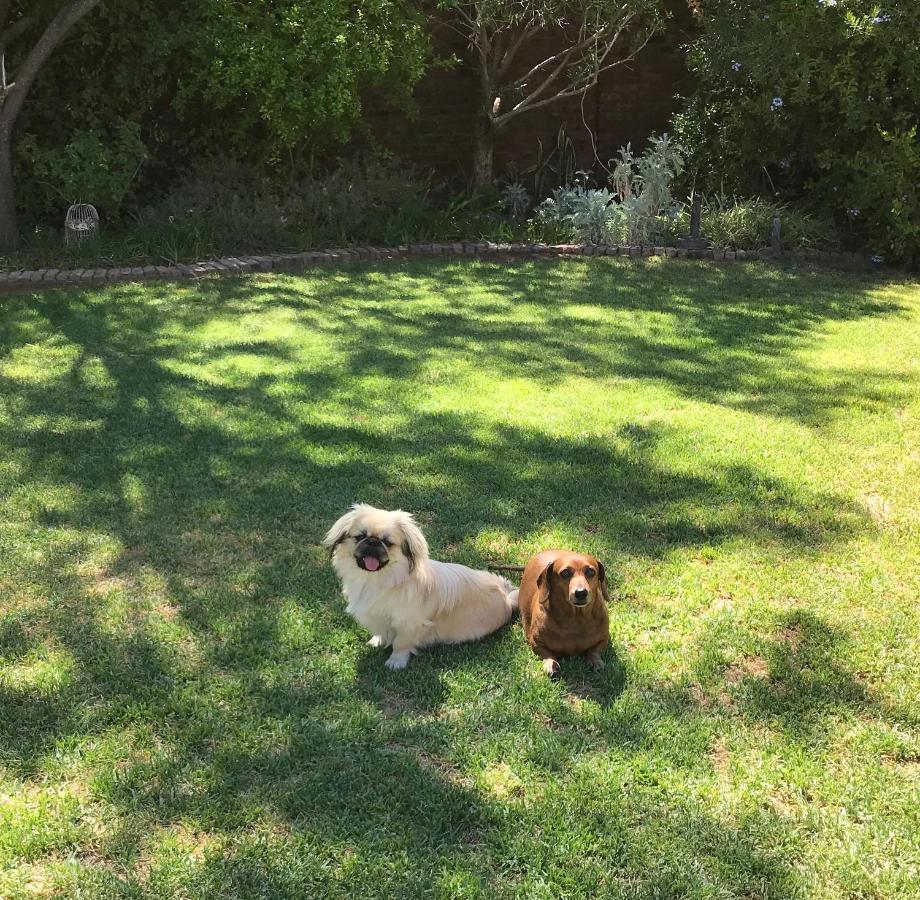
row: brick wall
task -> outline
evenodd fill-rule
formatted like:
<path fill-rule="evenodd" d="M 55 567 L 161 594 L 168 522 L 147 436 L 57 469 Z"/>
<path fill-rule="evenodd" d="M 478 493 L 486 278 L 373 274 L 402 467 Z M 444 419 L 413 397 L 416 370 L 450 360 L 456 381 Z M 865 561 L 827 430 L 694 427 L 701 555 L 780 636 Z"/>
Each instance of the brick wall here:
<path fill-rule="evenodd" d="M 596 165 L 591 133 L 596 141 L 596 155 L 605 165 L 627 141 L 642 149 L 649 135 L 667 130 L 671 116 L 680 107 L 679 95 L 688 93 L 692 85 L 681 46 L 692 32 L 692 18 L 684 2 L 673 2 L 670 26 L 645 47 L 635 60 L 601 74 L 599 85 L 580 99 L 565 100 L 519 116 L 498 134 L 494 169 L 499 176 L 511 163 L 521 169 L 535 162 L 541 140 L 546 151 L 555 145 L 558 129 L 564 121 L 576 148 L 579 166 L 587 169 Z M 368 99 L 366 116 L 371 132 L 381 144 L 403 158 L 436 171 L 444 177 L 467 179 L 471 176 L 478 83 L 470 51 L 452 31 L 433 28 L 434 47 L 441 55 L 456 54 L 463 62 L 452 70 L 431 70 L 415 89 L 418 116 L 414 121 L 388 107 L 381 99 Z M 522 72 L 561 45 L 560 35 L 545 33 L 517 61 Z"/>

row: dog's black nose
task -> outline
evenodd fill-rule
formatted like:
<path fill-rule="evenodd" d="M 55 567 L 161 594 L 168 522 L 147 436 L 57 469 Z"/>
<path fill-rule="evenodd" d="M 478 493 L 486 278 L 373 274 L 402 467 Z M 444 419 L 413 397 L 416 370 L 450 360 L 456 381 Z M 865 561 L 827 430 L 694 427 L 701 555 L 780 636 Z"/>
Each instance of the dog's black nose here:
<path fill-rule="evenodd" d="M 380 539 L 372 536 L 368 536 L 363 541 L 366 545 L 373 546 L 380 546 L 382 543 Z"/>
<path fill-rule="evenodd" d="M 588 597 L 588 589 L 584 588 L 577 588 L 573 593 L 574 598 L 580 603 L 586 602 Z"/>

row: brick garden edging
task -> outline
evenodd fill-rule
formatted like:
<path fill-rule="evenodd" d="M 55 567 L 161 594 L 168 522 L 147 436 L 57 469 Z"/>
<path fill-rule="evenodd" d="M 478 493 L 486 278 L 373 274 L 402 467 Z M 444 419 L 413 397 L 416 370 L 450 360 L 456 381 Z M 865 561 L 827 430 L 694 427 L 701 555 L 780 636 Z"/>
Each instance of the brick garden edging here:
<path fill-rule="evenodd" d="M 770 249 L 754 251 L 720 249 L 700 250 L 654 246 L 602 246 L 571 244 L 468 242 L 441 242 L 409 245 L 390 248 L 366 247 L 238 257 L 230 256 L 208 261 L 170 266 L 121 267 L 60 270 L 55 268 L 0 272 L 0 292 L 45 290 L 62 285 L 97 285 L 154 280 L 177 281 L 258 272 L 297 272 L 316 267 L 361 261 L 420 258 L 437 256 L 460 257 L 516 257 L 520 258 L 581 256 L 662 257 L 699 259 L 724 262 L 774 259 L 781 255 Z M 787 254 L 795 258 L 843 263 L 868 262 L 862 254 L 813 251 Z"/>

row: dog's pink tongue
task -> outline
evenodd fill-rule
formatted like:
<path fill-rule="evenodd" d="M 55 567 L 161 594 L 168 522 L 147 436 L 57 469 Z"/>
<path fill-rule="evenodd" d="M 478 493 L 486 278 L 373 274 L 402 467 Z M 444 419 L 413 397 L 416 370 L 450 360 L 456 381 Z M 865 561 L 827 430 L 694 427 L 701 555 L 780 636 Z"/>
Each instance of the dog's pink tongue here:
<path fill-rule="evenodd" d="M 375 571 L 380 567 L 380 562 L 377 558 L 370 556 L 365 556 L 363 559 L 364 564 L 366 569 L 370 571 Z"/>

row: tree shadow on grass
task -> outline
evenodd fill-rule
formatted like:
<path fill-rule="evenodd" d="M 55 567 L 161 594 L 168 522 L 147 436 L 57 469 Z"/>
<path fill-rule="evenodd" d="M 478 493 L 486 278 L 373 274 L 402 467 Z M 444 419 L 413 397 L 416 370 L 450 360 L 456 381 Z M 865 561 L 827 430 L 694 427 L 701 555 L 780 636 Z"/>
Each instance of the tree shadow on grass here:
<path fill-rule="evenodd" d="M 275 393 L 276 378 L 255 374 L 230 387 L 183 372 L 185 330 L 264 306 L 294 302 L 261 281 L 241 282 L 206 289 L 201 302 L 180 307 L 181 330 L 173 332 L 168 304 L 144 302 L 144 292 L 127 292 L 101 304 L 89 293 L 45 298 L 4 320 L 8 353 L 36 338 L 76 349 L 60 358 L 60 372 L 48 381 L 3 381 L 14 415 L 3 436 L 29 478 L 41 488 L 71 490 L 68 501 L 48 510 L 41 495 L 30 499 L 25 518 L 72 533 L 101 532 L 118 537 L 123 557 L 106 564 L 109 576 L 129 578 L 145 566 L 161 573 L 172 601 L 218 668 L 244 671 L 278 640 L 272 597 L 301 596 L 324 626 L 353 626 L 341 610 L 319 598 L 337 596 L 334 579 L 322 557 L 305 551 L 353 499 L 412 509 L 426 522 L 435 550 L 490 527 L 522 538 L 556 522 L 591 535 L 603 555 L 625 552 L 656 559 L 678 548 L 741 539 L 765 547 L 817 548 L 846 538 L 863 528 L 865 513 L 845 499 L 802 489 L 738 464 L 702 476 L 668 470 L 654 454 L 665 429 L 636 423 L 621 430 L 618 445 L 481 422 L 473 414 L 421 413 L 409 407 L 388 410 L 402 425 L 373 428 L 376 401 L 327 371 L 292 374 L 287 393 Z M 39 588 L 81 595 L 88 585 L 66 554 L 27 566 Z M 319 398 L 334 393 L 338 402 L 370 415 L 368 424 L 330 424 L 292 411 L 291 399 Z M 285 369 L 298 362 L 287 348 L 253 336 L 246 348 Z M 494 360 L 503 350 L 471 320 L 469 339 Z M 412 381 L 412 370 L 381 368 L 395 385 Z M 59 620 L 60 639 L 78 646 L 65 615 Z M 563 344 L 542 358 L 565 363 Z M 427 340 L 422 322 L 415 336 L 423 356 Z M 85 658 L 80 667 L 94 680 L 99 674 Z M 212 341 L 206 353 L 227 349 Z M 46 746 L 36 729 L 36 747 Z"/>
<path fill-rule="evenodd" d="M 156 732 L 158 746 L 97 781 L 93 789 L 120 822 L 107 852 L 136 864 L 155 830 L 181 822 L 227 835 L 230 849 L 201 865 L 201 896 L 331 894 L 428 893 L 439 877 L 467 880 L 483 893 L 496 888 L 483 872 L 503 872 L 502 890 L 526 894 L 540 875 L 607 892 L 611 858 L 627 896 L 683 896 L 699 884 L 694 865 L 705 858 L 715 884 L 759 896 L 786 896 L 798 882 L 791 864 L 762 850 L 763 842 L 678 800 L 661 816 L 661 797 L 638 791 L 614 808 L 570 813 L 603 838 L 579 861 L 540 834 L 560 797 L 518 807 L 472 783 L 451 755 L 455 724 L 442 717 L 448 666 L 472 679 L 519 698 L 518 632 L 499 634 L 480 644 L 431 650 L 398 681 L 379 678 L 382 661 L 342 610 L 336 581 L 317 543 L 327 526 L 354 499 L 417 511 L 439 556 L 460 541 L 462 561 L 482 565 L 481 552 L 462 543 L 472 534 L 495 528 L 520 541 L 559 525 L 583 536 L 604 557 L 624 551 L 652 561 L 687 547 L 742 540 L 769 554 L 819 551 L 862 532 L 867 517 L 847 499 L 786 482 L 742 464 L 699 475 L 672 469 L 655 452 L 665 427 L 630 422 L 608 443 L 494 423 L 472 414 L 420 411 L 411 402 L 421 367 L 434 353 L 473 354 L 489 372 L 551 381 L 580 368 L 614 376 L 661 351 L 624 334 L 614 357 L 599 342 L 597 323 L 570 322 L 575 305 L 610 296 L 610 304 L 673 314 L 724 345 L 749 323 L 762 376 L 823 321 L 897 312 L 884 303 L 834 300 L 827 285 L 807 312 L 795 301 L 759 313 L 751 300 L 739 312 L 691 309 L 724 281 L 719 273 L 700 271 L 677 300 L 616 270 L 589 274 L 573 290 L 555 270 L 480 268 L 498 297 L 482 322 L 457 310 L 414 318 L 382 303 L 357 279 L 310 280 L 325 304 L 302 296 L 290 283 L 251 280 L 203 286 L 196 302 L 175 307 L 151 289 L 126 289 L 105 299 L 86 292 L 6 304 L 0 339 L 6 357 L 43 351 L 53 369 L 36 378 L 0 375 L 10 417 L 0 424 L 0 436 L 15 467 L 10 571 L 28 597 L 0 620 L 0 655 L 14 663 L 49 645 L 71 659 L 71 679 L 58 689 L 4 684 L 0 696 L 0 752 L 12 773 L 37 775 L 51 751 L 143 722 Z M 552 772 L 602 738 L 613 752 L 662 754 L 680 769 L 706 765 L 700 742 L 668 750 L 669 735 L 710 715 L 690 693 L 646 685 L 656 701 L 645 716 L 620 706 L 625 673 L 612 659 L 600 680 L 570 664 L 561 690 L 604 711 L 596 738 L 564 694 L 541 694 L 525 703 L 491 704 L 482 737 L 524 735 L 524 722 L 545 715 L 552 740 L 521 757 Z M 787 695 L 740 678 L 735 704 L 750 716 L 826 723 L 824 708 L 872 705 L 872 696 L 852 688 L 834 645 L 798 664 L 811 639 L 805 634 L 793 655 L 770 657 Z M 289 314 L 295 327 L 322 327 L 348 348 L 342 369 L 309 362 L 283 341 L 267 341 L 245 316 L 267 309 Z M 663 378 L 693 393 L 715 379 L 714 398 L 730 404 L 739 377 L 719 374 L 716 352 L 699 357 L 691 374 L 659 366 Z M 790 380 L 789 415 L 816 422 L 841 399 L 821 387 L 821 402 L 795 391 Z M 466 269 L 418 267 L 419 291 L 464 286 Z M 509 303 L 537 306 L 534 322 L 508 326 L 499 320 Z M 303 403 L 352 409 L 350 421 L 305 413 Z M 388 380 L 382 392 L 350 383 L 356 374 Z M 233 369 L 231 356 L 245 346 L 250 369 Z M 220 380 L 199 367 L 227 358 Z M 377 347 L 381 333 L 393 334 L 403 347 Z M 218 324 L 237 320 L 241 330 L 222 337 Z M 183 635 L 180 644 L 161 636 L 170 625 Z M 790 343 L 772 342 L 770 328 L 788 334 Z M 652 820 L 658 829 L 652 836 L 634 825 Z M 776 818 L 767 830 L 781 836 L 785 825 Z M 33 554 L 24 536 L 43 542 Z"/>
<path fill-rule="evenodd" d="M 497 798 L 469 779 L 424 733 L 421 741 L 409 731 L 386 741 L 386 732 L 356 734 L 329 724 L 301 719 L 279 733 L 272 747 L 253 747 L 251 742 L 225 743 L 211 755 L 192 756 L 181 744 L 168 750 L 161 759 L 130 765 L 101 790 L 128 825 L 128 831 L 112 839 L 127 846 L 143 846 L 145 834 L 178 822 L 187 833 L 227 836 L 223 852 L 207 855 L 199 867 L 185 860 L 186 869 L 172 874 L 180 883 L 198 885 L 202 897 L 273 896 L 454 896 L 463 884 L 472 895 L 528 896 L 546 881 L 580 896 L 597 896 L 619 883 L 630 897 L 679 897 L 700 888 L 701 880 L 759 897 L 788 897 L 800 879 L 781 839 L 785 824 L 779 817 L 760 814 L 752 838 L 743 821 L 730 826 L 696 808 L 692 800 L 673 800 L 665 810 L 650 790 L 627 784 L 614 803 L 600 802 L 576 810 L 551 793 L 545 802 L 519 803 Z M 573 856 L 562 833 L 556 843 L 556 823 L 579 820 L 589 829 L 580 834 L 582 852 Z M 265 724 L 278 709 L 298 710 L 299 698 L 281 695 L 269 698 L 259 718 Z M 784 851 L 764 851 L 773 838 Z M 154 870 L 147 884 L 162 880 Z"/>
<path fill-rule="evenodd" d="M 553 384 L 566 376 L 641 378 L 656 381 L 689 398 L 818 425 L 831 421 L 847 405 L 881 409 L 910 395 L 914 384 L 906 376 L 867 368 L 812 369 L 794 358 L 831 324 L 903 313 L 901 305 L 880 292 L 886 285 L 877 276 L 763 266 L 722 267 L 691 264 L 681 269 L 681 279 L 660 264 L 596 260 L 561 264 L 541 262 L 509 266 L 485 263 L 409 263 L 392 274 L 393 292 L 387 276 L 365 279 L 363 266 L 316 287 L 324 306 L 304 305 L 303 295 L 281 296 L 304 322 L 323 325 L 349 350 L 349 371 L 356 375 L 397 370 L 402 377 L 419 376 L 427 364 L 444 354 L 471 355 L 498 377 L 524 377 Z M 404 307 L 403 301 L 443 295 L 452 306 Z M 476 289 L 470 290 L 470 278 L 480 279 Z M 377 353 L 389 341 L 394 348 Z"/>
<path fill-rule="evenodd" d="M 732 620 L 714 622 L 698 640 L 690 699 L 704 708 L 720 710 L 753 723 L 765 723 L 780 730 L 788 739 L 811 747 L 823 743 L 834 722 L 843 717 L 857 717 L 920 726 L 908 710 L 879 698 L 847 661 L 849 636 L 817 614 L 805 609 L 796 609 L 778 614 L 767 632 L 756 632 L 744 623 Z M 725 648 L 744 648 L 728 654 Z"/>

